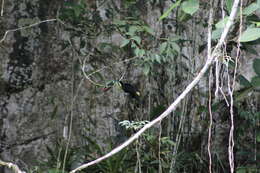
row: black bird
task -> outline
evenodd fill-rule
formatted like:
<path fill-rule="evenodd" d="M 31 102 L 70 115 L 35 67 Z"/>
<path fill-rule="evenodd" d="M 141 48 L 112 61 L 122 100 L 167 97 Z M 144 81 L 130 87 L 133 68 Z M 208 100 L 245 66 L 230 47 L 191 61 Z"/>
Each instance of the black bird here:
<path fill-rule="evenodd" d="M 121 81 L 119 81 L 119 85 L 122 89 L 123 91 L 129 94 L 132 98 L 139 99 L 140 95 L 140 93 L 136 87 L 128 83 L 124 83 Z"/>
<path fill-rule="evenodd" d="M 117 81 L 113 80 L 114 81 L 109 81 L 102 90 L 105 92 L 109 90 L 116 84 L 125 92 L 129 94 L 132 98 L 139 99 L 140 95 L 140 93 L 136 87 L 128 83 L 125 83 L 121 81 Z"/>

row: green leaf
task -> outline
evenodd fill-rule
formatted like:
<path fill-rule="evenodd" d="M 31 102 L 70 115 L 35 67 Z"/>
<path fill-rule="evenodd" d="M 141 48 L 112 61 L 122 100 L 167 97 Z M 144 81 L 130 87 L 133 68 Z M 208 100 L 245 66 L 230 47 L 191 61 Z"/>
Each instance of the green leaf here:
<path fill-rule="evenodd" d="M 113 21 L 113 24 L 120 26 L 126 25 L 126 21 L 122 20 L 117 20 L 117 19 Z"/>
<path fill-rule="evenodd" d="M 139 28 L 136 26 L 130 26 L 129 31 L 127 34 L 133 36 L 134 36 L 136 32 Z"/>
<path fill-rule="evenodd" d="M 53 110 L 51 114 L 51 119 L 53 120 L 57 115 L 58 109 L 58 105 L 55 105 Z"/>
<path fill-rule="evenodd" d="M 167 17 L 168 17 L 172 10 L 180 5 L 181 0 L 178 1 L 171 5 L 171 7 L 165 12 L 164 13 L 162 16 L 160 16 L 159 20 L 161 20 Z"/>
<path fill-rule="evenodd" d="M 259 7 L 257 3 L 251 3 L 248 7 L 244 8 L 242 13 L 244 14 L 242 15 L 248 15 L 246 16 L 250 15 L 258 9 L 259 9 Z"/>
<path fill-rule="evenodd" d="M 161 63 L 161 57 L 157 54 L 155 54 L 155 59 L 160 65 Z"/>
<path fill-rule="evenodd" d="M 244 100 L 246 98 L 248 98 L 249 93 L 251 93 L 254 89 L 254 87 L 247 87 L 245 88 L 244 88 L 236 92 L 235 91 L 234 97 L 235 95 L 235 102 L 238 102 Z"/>
<path fill-rule="evenodd" d="M 226 6 L 229 13 L 230 15 L 232 7 L 233 3 L 233 0 L 226 0 Z"/>
<path fill-rule="evenodd" d="M 143 57 L 145 53 L 145 50 L 143 49 L 136 48 L 134 51 L 136 56 Z"/>
<path fill-rule="evenodd" d="M 144 31 L 152 35 L 154 35 L 154 33 L 153 29 L 147 26 L 142 27 L 144 28 Z"/>
<path fill-rule="evenodd" d="M 135 40 L 139 45 L 141 42 L 141 38 L 137 36 L 135 36 L 130 39 Z"/>
<path fill-rule="evenodd" d="M 126 46 L 130 41 L 129 39 L 124 39 L 123 42 L 120 47 L 121 47 L 121 48 Z"/>
<path fill-rule="evenodd" d="M 219 39 L 223 31 L 223 28 L 221 28 L 214 30 L 212 33 L 212 39 L 214 40 Z"/>
<path fill-rule="evenodd" d="M 254 87 L 260 87 L 260 76 L 256 76 L 252 78 L 251 82 Z"/>
<path fill-rule="evenodd" d="M 182 10 L 186 13 L 192 15 L 199 9 L 199 2 L 196 0 L 189 0 L 182 3 Z"/>
<path fill-rule="evenodd" d="M 246 173 L 247 172 L 245 168 L 237 168 L 236 171 L 238 173 Z"/>
<path fill-rule="evenodd" d="M 238 78 L 240 84 L 246 87 L 248 87 L 252 86 L 250 82 L 242 75 L 239 75 Z"/>
<path fill-rule="evenodd" d="M 174 42 L 172 42 L 171 45 L 174 51 L 175 49 L 176 53 L 177 51 L 179 55 L 180 53 L 180 48 L 178 44 Z"/>
<path fill-rule="evenodd" d="M 167 44 L 167 42 L 163 42 L 160 46 L 159 51 L 160 49 L 160 53 L 162 53 L 166 50 Z"/>
<path fill-rule="evenodd" d="M 145 75 L 148 75 L 150 72 L 150 65 L 146 63 L 144 66 L 143 71 Z"/>
<path fill-rule="evenodd" d="M 247 28 L 246 31 L 243 32 L 240 38 L 240 42 L 247 42 L 257 40 L 259 37 L 260 39 L 260 28 Z"/>
<path fill-rule="evenodd" d="M 83 7 L 80 5 L 75 5 L 73 8 L 76 18 L 77 16 L 78 18 L 83 11 Z"/>
<path fill-rule="evenodd" d="M 260 134 L 257 134 L 256 140 L 258 141 L 256 142 L 260 142 Z"/>
<path fill-rule="evenodd" d="M 225 17 L 225 18 L 221 20 L 215 24 L 216 28 L 224 28 L 229 18 L 230 17 Z"/>
<path fill-rule="evenodd" d="M 255 24 L 257 26 L 255 27 L 260 27 L 260 22 L 251 21 L 251 23 Z"/>
<path fill-rule="evenodd" d="M 253 64 L 253 68 L 255 72 L 259 77 L 260 75 L 260 59 L 254 59 Z"/>

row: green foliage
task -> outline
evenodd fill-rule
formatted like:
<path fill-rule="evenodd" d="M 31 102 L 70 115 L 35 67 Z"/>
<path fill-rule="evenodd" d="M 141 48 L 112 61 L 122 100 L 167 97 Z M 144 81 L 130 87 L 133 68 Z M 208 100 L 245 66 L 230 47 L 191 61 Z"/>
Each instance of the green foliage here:
<path fill-rule="evenodd" d="M 64 6 L 61 10 L 59 17 L 62 21 L 66 22 L 65 29 L 70 32 L 71 37 L 77 36 L 78 37 L 83 35 L 84 33 L 84 36 L 88 36 L 90 38 L 94 38 L 98 36 L 102 31 L 101 23 L 103 22 L 101 17 L 100 16 L 98 11 L 94 11 L 88 4 L 83 1 L 78 1 L 80 2 L 64 2 Z M 105 33 L 105 31 L 109 32 L 111 30 L 111 26 L 107 26 L 104 31 Z"/>
<path fill-rule="evenodd" d="M 240 38 L 240 42 L 244 42 L 243 43 L 247 42 L 251 42 L 256 40 L 260 38 L 260 34 L 259 36 L 260 31 L 259 28 L 255 27 L 251 26 L 253 25 L 248 25 L 248 26 L 247 30 L 243 32 Z M 245 15 L 248 23 L 254 23 L 257 27 L 259 18 L 253 14 L 256 10 L 260 9 L 259 3 L 258 2 L 256 3 L 252 3 L 248 5 L 249 6 L 244 9 L 243 10 L 243 15 Z M 215 40 L 220 38 L 221 34 L 223 31 L 223 29 L 227 22 L 229 17 L 227 16 L 223 19 L 222 19 L 215 24 L 214 27 L 215 27 L 212 33 L 212 39 Z M 230 14 L 233 1 L 234 0 L 229 0 L 227 1 L 226 2 L 226 7 Z M 238 16 L 235 20 L 235 24 L 239 22 L 239 18 Z M 231 36 L 231 38 L 234 37 L 236 37 L 236 34 L 235 36 Z"/>
<path fill-rule="evenodd" d="M 256 141 L 259 142 L 260 142 L 260 134 L 257 134 L 257 136 Z M 258 113 L 259 115 L 260 113 L 260 112 Z M 259 118 L 260 120 L 260 117 Z"/>
<path fill-rule="evenodd" d="M 192 15 L 199 9 L 199 1 L 195 0 L 187 0 L 183 2 L 181 6 L 182 10 L 186 13 Z"/>
<path fill-rule="evenodd" d="M 215 24 L 215 27 L 218 28 L 224 28 L 229 18 L 230 17 L 225 17 L 225 18 L 220 20 L 220 21 Z"/>
<path fill-rule="evenodd" d="M 247 42 L 256 40 L 260 38 L 260 28 L 247 28 L 246 31 L 243 32 L 240 38 L 240 42 Z"/>
<path fill-rule="evenodd" d="M 259 169 L 257 168 L 253 168 L 249 166 L 250 167 L 239 167 L 236 169 L 236 173 L 258 173 Z"/>
<path fill-rule="evenodd" d="M 85 12 L 86 7 L 84 3 L 65 2 L 64 5 L 64 7 L 61 12 L 60 19 L 68 21 L 70 21 L 75 24 L 77 23 L 81 23 L 81 20 L 83 20 L 83 15 L 84 15 L 86 11 Z"/>
<path fill-rule="evenodd" d="M 131 18 L 130 18 L 126 20 L 115 20 L 114 23 L 115 24 L 119 31 L 125 38 L 122 43 L 120 47 L 122 48 L 126 47 L 130 47 L 136 57 L 140 57 L 139 61 L 137 62 L 143 69 L 144 74 L 147 75 L 151 74 L 154 65 L 167 63 L 173 60 L 180 52 L 180 48 L 178 44 L 180 40 L 180 38 L 176 36 L 177 37 L 172 38 L 164 39 L 165 41 L 160 46 L 158 51 L 153 49 L 148 48 L 146 48 L 150 46 L 145 44 L 144 36 L 148 39 L 153 39 L 154 31 L 149 27 L 141 21 L 135 20 Z M 146 43 L 149 44 L 151 43 Z"/>
<path fill-rule="evenodd" d="M 164 14 L 160 16 L 159 20 L 161 20 L 168 17 L 172 11 L 174 9 L 180 5 L 181 0 L 178 0 L 178 1 L 172 4 L 169 9 L 165 10 L 167 11 L 163 13 Z"/>
<path fill-rule="evenodd" d="M 89 137 L 84 136 L 87 142 L 88 140 L 88 145 L 73 147 L 69 147 L 66 161 L 65 170 L 63 173 L 67 173 L 78 166 L 82 164 L 93 160 L 105 154 L 107 150 L 112 150 L 115 145 L 111 140 L 104 141 L 108 144 L 109 148 L 104 148 Z M 129 173 L 133 172 L 135 163 L 134 156 L 134 149 L 131 154 L 129 149 L 125 149 L 119 153 L 100 163 L 87 168 L 87 170 L 80 171 L 80 173 L 86 172 L 97 173 L 113 173 L 124 172 Z M 59 140 L 53 148 L 47 146 L 48 155 L 51 157 L 45 162 L 41 162 L 40 165 L 29 171 L 31 173 L 61 173 L 62 169 L 65 151 L 65 144 L 63 144 Z"/>
<path fill-rule="evenodd" d="M 259 77 L 260 75 L 260 59 L 254 59 L 253 64 L 253 68 L 255 72 Z"/>
<path fill-rule="evenodd" d="M 260 87 L 260 76 L 256 76 L 252 78 L 251 82 L 253 86 L 257 88 L 258 87 Z"/>
<path fill-rule="evenodd" d="M 232 8 L 233 2 L 233 0 L 228 0 L 224 1 L 226 2 L 226 7 L 230 15 L 230 13 Z"/>
<path fill-rule="evenodd" d="M 215 40 L 219 39 L 223 31 L 223 28 L 220 28 L 213 30 L 212 35 L 212 39 Z"/>
<path fill-rule="evenodd" d="M 243 75 L 239 75 L 238 77 L 239 83 L 245 87 L 251 87 L 252 85 L 251 84 Z"/>
<path fill-rule="evenodd" d="M 126 128 L 127 129 L 131 129 L 138 130 L 142 128 L 145 124 L 149 123 L 149 121 L 131 121 L 125 120 L 120 122 L 119 121 L 119 125 L 120 125 Z"/>
<path fill-rule="evenodd" d="M 170 168 L 170 163 L 172 158 L 171 149 L 171 148 L 175 146 L 175 142 L 174 142 L 168 137 L 161 137 L 160 140 L 160 144 L 159 143 L 158 136 L 152 134 L 148 133 L 143 134 L 141 139 L 138 140 L 135 145 L 137 145 L 138 151 L 140 155 L 141 161 L 141 168 L 142 172 L 145 172 L 154 173 L 158 172 L 158 169 L 159 163 L 162 167 L 163 172 L 168 172 Z M 160 150 L 158 147 L 160 146 Z M 160 154 L 160 159 L 159 157 Z"/>
<path fill-rule="evenodd" d="M 177 37 L 173 38 L 171 37 L 167 39 L 166 40 L 166 41 L 161 43 L 161 44 L 159 47 L 159 48 L 158 52 L 151 51 L 147 51 L 142 60 L 141 62 L 140 60 L 140 64 L 143 68 L 144 74 L 147 75 L 152 74 L 153 72 L 153 67 L 158 64 L 164 64 L 169 63 L 175 59 L 180 52 L 180 48 L 178 43 L 180 40 L 181 39 Z"/>
<path fill-rule="evenodd" d="M 174 9 L 179 6 L 181 5 L 181 8 L 183 12 L 187 14 L 192 15 L 199 9 L 199 1 L 195 0 L 187 0 L 181 3 L 181 0 L 179 0 L 177 1 L 171 5 L 169 9 L 165 10 L 167 11 L 165 12 L 160 16 L 159 20 L 161 20 L 167 18 L 173 10 Z M 185 14 L 183 14 L 179 19 L 182 21 L 184 21 L 184 18 Z M 189 17 L 190 19 L 190 16 Z"/>
<path fill-rule="evenodd" d="M 125 41 L 124 39 L 123 42 L 120 47 L 124 47 L 130 43 L 132 48 L 140 48 L 141 43 L 142 39 L 141 36 L 144 34 L 149 35 L 153 35 L 154 33 L 152 29 L 143 22 L 132 18 L 129 18 L 125 20 L 115 20 L 113 23 L 121 34 L 125 37 Z"/>
<path fill-rule="evenodd" d="M 129 20 L 118 20 L 114 21 L 114 23 L 118 29 L 120 33 L 122 33 L 125 38 L 122 43 L 120 47 L 123 48 L 129 45 L 133 51 L 136 57 L 142 57 L 146 54 L 147 50 L 144 49 L 142 43 L 142 36 L 144 35 L 151 36 L 154 34 L 153 30 L 144 23 L 142 21 L 134 20 L 131 18 L 127 19 Z"/>
<path fill-rule="evenodd" d="M 159 105 L 154 107 L 153 107 L 150 114 L 151 119 L 153 119 L 157 117 L 166 110 L 166 107 L 163 105 Z"/>
<path fill-rule="evenodd" d="M 260 9 L 260 6 L 256 3 L 251 3 L 249 6 L 243 9 L 243 15 L 248 15 L 246 16 L 250 15 L 257 10 Z"/>
<path fill-rule="evenodd" d="M 61 140 L 57 140 L 53 146 L 46 146 L 47 153 L 46 153 L 49 157 L 47 161 L 39 161 L 39 165 L 28 171 L 30 173 L 63 173 L 61 172 L 67 173 L 69 172 L 74 161 L 73 162 L 74 155 L 77 149 L 78 148 L 69 148 L 67 154 L 65 162 L 65 169 L 63 172 L 62 170 L 64 162 L 65 156 L 66 144 Z"/>
<path fill-rule="evenodd" d="M 129 173 L 134 170 L 133 169 L 134 164 L 133 163 L 133 153 L 131 153 L 129 149 L 124 149 L 124 150 L 117 154 L 104 161 L 92 166 L 87 169 L 88 172 L 99 173 L 111 173 L 124 172 Z M 82 147 L 82 149 L 81 153 L 84 154 L 86 159 L 85 162 L 91 161 L 103 155 L 105 155 L 107 150 L 109 151 L 112 150 L 115 145 L 109 138 L 107 141 L 103 141 L 107 144 L 108 144 L 108 148 L 104 148 L 89 137 L 86 137 L 87 142 L 88 140 L 88 145 Z"/>

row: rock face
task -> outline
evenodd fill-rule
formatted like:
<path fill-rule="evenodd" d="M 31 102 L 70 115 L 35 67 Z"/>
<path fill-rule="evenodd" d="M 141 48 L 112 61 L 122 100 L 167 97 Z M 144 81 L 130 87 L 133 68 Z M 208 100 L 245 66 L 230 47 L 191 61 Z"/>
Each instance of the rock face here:
<path fill-rule="evenodd" d="M 8 32 L 5 38 L 0 44 L 0 128 L 0 159 L 16 163 L 24 170 L 29 170 L 33 166 L 49 159 L 48 148 L 54 148 L 58 141 L 66 142 L 70 141 L 70 146 L 81 146 L 86 145 L 88 141 L 84 137 L 94 137 L 100 145 L 107 146 L 104 142 L 106 138 L 113 137 L 119 142 L 123 141 L 127 136 L 118 124 L 119 121 L 127 119 L 143 120 L 155 118 L 152 112 L 162 112 L 165 108 L 182 90 L 192 77 L 188 74 L 194 74 L 203 61 L 194 60 L 190 57 L 204 57 L 198 56 L 199 44 L 204 41 L 205 28 L 195 28 L 195 31 L 185 32 L 183 36 L 187 41 L 191 38 L 195 40 L 193 44 L 183 44 L 182 51 L 192 60 L 184 60 L 185 68 L 180 68 L 179 63 L 183 63 L 175 59 L 173 63 L 158 65 L 154 68 L 156 75 L 149 78 L 143 74 L 143 69 L 127 59 L 133 57 L 131 51 L 117 52 L 111 47 L 104 47 L 101 53 L 97 48 L 103 43 L 109 41 L 118 49 L 124 38 L 118 33 L 113 33 L 94 35 L 100 31 L 104 31 L 105 24 L 111 22 L 106 18 L 109 13 L 105 7 L 124 8 L 120 0 L 106 3 L 97 10 L 95 1 L 85 1 L 91 12 L 99 12 L 99 18 L 83 31 L 57 20 L 43 22 L 32 27 L 20 28 L 48 19 L 56 19 L 64 6 L 65 0 L 29 0 L 9 0 L 4 2 L 3 15 L 0 19 L 0 33 L 1 39 L 7 30 L 19 28 L 20 30 Z M 164 4 L 152 5 L 144 1 L 140 0 L 140 18 L 148 23 L 154 29 L 156 37 L 163 35 L 169 36 L 171 32 L 175 32 L 174 22 L 163 23 L 157 21 L 162 12 L 161 5 L 169 6 L 168 1 Z M 100 83 L 105 84 L 103 82 L 122 78 L 138 86 L 142 93 L 142 103 L 136 103 L 115 87 L 111 90 L 105 93 L 101 91 Z M 204 136 L 203 141 L 207 141 L 203 127 L 207 128 L 207 124 L 200 125 L 199 119 L 206 119 L 204 115 L 195 115 L 189 119 L 191 132 L 200 131 Z M 188 96 L 185 105 L 189 105 L 189 109 L 183 108 L 187 114 L 194 112 L 190 105 L 195 103 L 197 93 L 206 91 L 205 87 L 207 82 L 203 80 L 193 96 Z M 87 80 L 82 72 L 82 67 L 89 73 L 94 72 Z M 162 125 L 170 129 L 175 128 L 179 125 L 173 124 L 170 128 L 166 123 Z M 0 173 L 9 173 L 5 168 L 0 168 Z M 183 27 L 192 23 L 183 23 Z M 151 40 L 144 40 L 145 43 Z M 103 24 L 99 25 L 100 20 Z"/>

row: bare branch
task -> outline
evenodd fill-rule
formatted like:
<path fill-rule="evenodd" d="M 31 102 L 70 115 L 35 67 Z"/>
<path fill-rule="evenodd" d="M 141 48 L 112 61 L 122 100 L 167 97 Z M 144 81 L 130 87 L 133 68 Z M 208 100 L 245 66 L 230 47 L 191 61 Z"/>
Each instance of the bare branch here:
<path fill-rule="evenodd" d="M 209 108 L 210 121 L 208 129 L 208 146 L 209 164 L 209 173 L 212 173 L 212 165 L 211 148 L 211 144 L 212 126 L 212 119 L 211 102 L 211 78 L 211 72 L 210 70 L 209 83 L 209 105 L 208 110 Z M 213 15 L 213 0 L 211 0 L 210 3 L 209 17 L 208 26 L 208 51 L 207 49 L 208 58 L 212 57 L 211 56 L 211 39 L 212 33 Z"/>
<path fill-rule="evenodd" d="M 238 42 L 237 45 L 237 49 L 235 61 L 235 67 L 233 76 L 233 80 L 231 83 L 229 76 L 228 77 L 228 91 L 230 98 L 230 113 L 231 125 L 229 135 L 229 143 L 228 148 L 229 158 L 230 172 L 233 173 L 235 168 L 234 161 L 234 127 L 234 100 L 233 96 L 236 82 L 237 69 L 239 56 L 240 56 L 240 42 Z M 240 40 L 240 39 L 242 32 L 242 7 L 243 1 L 241 0 L 240 7 L 240 23 L 238 40 Z M 232 86 L 231 84 L 232 82 Z"/>
<path fill-rule="evenodd" d="M 27 173 L 25 172 L 20 170 L 18 166 L 17 165 L 10 162 L 5 162 L 1 160 L 0 161 L 0 165 L 5 166 L 11 169 L 16 173 Z"/>
<path fill-rule="evenodd" d="M 1 12 L 0 16 L 3 16 L 4 10 L 4 1 L 6 0 L 2 0 L 1 8 Z"/>
<path fill-rule="evenodd" d="M 161 115 L 149 123 L 147 124 L 142 128 L 135 134 L 122 144 L 111 151 L 105 155 L 95 160 L 88 163 L 84 164 L 73 170 L 69 173 L 74 173 L 88 167 L 89 166 L 96 164 L 112 156 L 120 151 L 129 145 L 134 141 L 143 133 L 148 129 L 160 122 L 166 117 L 174 110 L 175 110 L 177 106 L 182 100 L 194 87 L 201 79 L 215 59 L 218 58 L 219 50 L 223 44 L 229 30 L 232 24 L 235 17 L 239 1 L 240 0 L 235 0 L 233 4 L 232 10 L 228 21 L 226 25 L 219 41 L 212 53 L 210 57 L 209 56 L 204 66 L 199 73 L 194 79 L 179 96 Z"/>
<path fill-rule="evenodd" d="M 42 23 L 50 22 L 55 21 L 57 21 L 57 19 L 47 19 L 49 20 L 45 20 L 37 22 L 27 26 L 20 27 L 15 29 L 7 30 L 4 35 L 2 39 L 1 38 L 0 43 L 2 43 L 6 38 L 7 34 L 11 32 L 15 32 L 19 30 L 26 29 L 33 27 Z"/>

